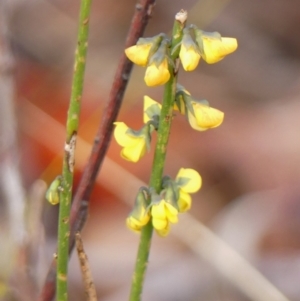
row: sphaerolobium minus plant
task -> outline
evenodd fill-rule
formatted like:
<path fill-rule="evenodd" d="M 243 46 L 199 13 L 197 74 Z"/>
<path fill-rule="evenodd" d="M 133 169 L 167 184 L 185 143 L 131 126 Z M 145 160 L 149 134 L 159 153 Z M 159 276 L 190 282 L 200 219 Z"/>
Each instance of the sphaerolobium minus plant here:
<path fill-rule="evenodd" d="M 150 38 L 140 38 L 136 45 L 125 49 L 125 54 L 133 63 L 146 68 L 144 80 L 147 86 L 154 86 L 166 84 L 171 77 L 170 66 L 174 67 L 177 58 L 172 59 L 172 53 L 179 49 L 179 57 L 184 71 L 193 71 L 198 65 L 202 57 L 206 63 L 211 64 L 221 61 L 224 57 L 237 49 L 237 40 L 233 38 L 223 37 L 217 32 L 206 32 L 199 29 L 194 25 L 182 27 L 182 39 L 172 48 L 171 40 L 166 35 L 162 33 Z M 136 198 L 134 208 L 127 219 L 127 226 L 134 231 L 139 232 L 151 219 L 154 228 L 162 237 L 169 233 L 170 223 L 178 223 L 177 213 L 187 211 L 191 205 L 191 198 L 189 194 L 198 191 L 201 186 L 201 177 L 195 170 L 181 168 L 175 181 L 169 178 L 167 187 L 162 186 L 158 195 L 154 190 L 144 188 L 140 190 Z M 161 104 L 152 99 L 148 96 L 144 96 L 144 126 L 138 130 L 131 129 L 124 122 L 115 122 L 115 128 L 114 135 L 117 142 L 122 148 L 121 155 L 125 160 L 136 162 L 143 157 L 150 148 L 152 133 L 158 129 L 161 111 Z M 185 115 L 192 128 L 198 131 L 203 131 L 217 127 L 223 123 L 224 113 L 210 106 L 207 100 L 195 100 L 188 91 L 182 86 L 177 83 L 173 101 L 173 109 Z M 185 187 L 193 187 L 192 191 Z M 166 185 L 163 178 L 162 185 Z"/>
<path fill-rule="evenodd" d="M 224 118 L 224 113 L 210 106 L 207 100 L 197 100 L 182 86 L 177 83 L 179 61 L 185 71 L 193 71 L 198 66 L 201 59 L 209 64 L 217 63 L 236 50 L 238 45 L 236 38 L 223 37 L 217 32 L 208 32 L 198 29 L 196 25 L 186 26 L 187 13 L 182 10 L 175 17 L 175 21 L 171 38 L 162 33 L 150 38 L 140 38 L 136 44 L 124 50 L 129 60 L 138 65 L 146 68 L 144 79 L 146 85 L 151 87 L 161 85 L 165 85 L 163 100 L 161 104 L 148 96 L 144 96 L 144 110 L 143 117 L 144 125 L 138 130 L 131 129 L 124 122 L 115 122 L 114 136 L 117 142 L 122 148 L 121 157 L 128 161 L 135 162 L 139 161 L 150 148 L 153 133 L 157 130 L 157 139 L 149 187 L 142 187 L 137 194 L 133 208 L 126 221 L 127 226 L 132 230 L 141 234 L 141 238 L 132 285 L 130 300 L 140 300 L 140 298 L 153 228 L 161 236 L 166 236 L 170 230 L 170 225 L 178 222 L 178 214 L 188 211 L 191 207 L 191 194 L 196 192 L 201 188 L 202 180 L 198 172 L 190 168 L 180 168 L 175 180 L 167 176 L 163 176 L 163 172 L 170 129 L 173 117 L 173 109 L 184 115 L 193 129 L 199 131 L 204 131 L 220 126 Z"/>

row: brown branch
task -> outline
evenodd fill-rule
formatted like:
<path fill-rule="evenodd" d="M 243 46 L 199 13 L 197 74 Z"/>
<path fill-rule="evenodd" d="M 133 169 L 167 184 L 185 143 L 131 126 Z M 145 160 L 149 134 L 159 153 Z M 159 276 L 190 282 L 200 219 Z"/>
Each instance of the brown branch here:
<path fill-rule="evenodd" d="M 77 252 L 81 270 L 83 280 L 85 289 L 85 292 L 87 299 L 85 300 L 90 301 L 97 301 L 97 297 L 96 290 L 92 276 L 89 263 L 88 258 L 84 250 L 82 239 L 79 231 L 75 235 L 75 239 Z"/>
<path fill-rule="evenodd" d="M 75 233 L 83 228 L 87 217 L 90 195 L 92 190 L 98 173 L 109 145 L 111 139 L 113 128 L 113 122 L 115 121 L 119 111 L 132 68 L 132 63 L 126 58 L 125 54 L 122 53 L 112 86 L 107 106 L 104 112 L 102 121 L 100 125 L 96 136 L 94 142 L 89 160 L 85 169 L 72 203 L 70 222 L 71 224 L 71 231 L 69 252 L 71 253 L 74 247 L 75 239 Z M 150 17 L 156 0 L 140 0 L 136 5 L 134 14 L 124 48 L 134 45 L 143 34 Z M 41 301 L 51 301 L 55 294 L 56 264 L 54 259 L 50 266 L 45 282 L 38 300 Z"/>

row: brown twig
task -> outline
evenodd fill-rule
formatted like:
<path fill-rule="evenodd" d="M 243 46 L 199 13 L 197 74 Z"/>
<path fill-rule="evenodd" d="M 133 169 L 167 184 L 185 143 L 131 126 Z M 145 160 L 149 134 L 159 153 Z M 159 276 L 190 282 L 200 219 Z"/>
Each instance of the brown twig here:
<path fill-rule="evenodd" d="M 76 232 L 75 237 L 76 247 L 80 264 L 81 271 L 84 284 L 87 301 L 97 301 L 97 296 L 95 286 L 93 281 L 89 264 L 88 259 L 83 247 L 83 244 L 80 232 Z"/>
<path fill-rule="evenodd" d="M 84 226 L 87 215 L 90 195 L 100 168 L 106 153 L 111 137 L 113 129 L 113 124 L 118 114 L 126 87 L 129 79 L 132 68 L 132 63 L 126 58 L 125 54 L 122 54 L 119 63 L 109 97 L 108 103 L 103 115 L 103 119 L 99 127 L 93 146 L 89 160 L 85 169 L 72 203 L 70 223 L 71 227 L 71 231 L 69 252 L 71 253 L 73 249 L 75 240 L 74 237 L 75 232 L 80 231 Z M 125 47 L 132 46 L 137 42 L 138 38 L 142 36 L 150 17 L 156 0 L 141 0 L 136 4 L 136 8 L 126 40 Z M 53 299 L 55 292 L 56 266 L 55 260 L 53 260 L 50 266 L 45 282 L 38 300 L 41 301 L 50 301 Z"/>

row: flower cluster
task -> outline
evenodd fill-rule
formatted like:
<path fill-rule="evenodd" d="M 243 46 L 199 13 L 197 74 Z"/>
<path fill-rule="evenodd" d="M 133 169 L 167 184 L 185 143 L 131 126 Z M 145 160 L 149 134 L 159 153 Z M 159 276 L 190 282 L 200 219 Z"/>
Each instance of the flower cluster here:
<path fill-rule="evenodd" d="M 126 221 L 128 227 L 135 232 L 140 232 L 143 226 L 144 226 L 149 222 L 152 216 L 152 224 L 157 233 L 161 236 L 166 236 L 170 230 L 170 223 L 178 223 L 178 214 L 190 210 L 192 201 L 190 194 L 196 192 L 201 188 L 202 180 L 198 172 L 192 169 L 181 168 L 178 173 L 175 181 L 168 177 L 163 177 L 163 188 L 159 195 L 150 189 L 148 191 L 144 188 L 140 189 L 136 199 L 134 207 L 132 211 L 129 215 Z"/>
<path fill-rule="evenodd" d="M 192 25 L 185 27 L 185 17 L 180 21 L 184 28 L 181 33 L 173 37 L 172 44 L 165 34 L 160 34 L 151 38 L 140 38 L 136 44 L 124 50 L 129 60 L 138 65 L 146 68 L 144 79 L 147 86 L 156 86 L 165 84 L 177 74 L 179 58 L 185 71 L 193 71 L 198 65 L 201 59 L 210 64 L 219 62 L 226 56 L 236 50 L 238 45 L 236 38 L 223 37 L 217 32 L 205 32 Z M 136 198 L 134 207 L 126 221 L 128 227 L 134 231 L 138 232 L 151 221 L 153 227 L 160 236 L 165 236 L 169 233 L 171 223 L 178 223 L 178 214 L 185 212 L 190 209 L 192 203 L 190 194 L 196 192 L 200 189 L 202 182 L 200 175 L 195 170 L 181 168 L 174 181 L 169 177 L 162 178 L 162 185 L 159 191 L 154 191 L 153 187 L 140 189 Z M 115 122 L 114 135 L 118 144 L 122 146 L 121 156 L 128 161 L 137 162 L 149 150 L 153 131 L 158 129 L 160 120 L 161 105 L 146 95 L 144 101 L 143 127 L 139 130 L 135 131 L 122 122 Z M 175 95 L 172 93 L 173 109 L 185 115 L 191 127 L 198 131 L 204 131 L 220 126 L 224 118 L 223 112 L 210 106 L 207 100 L 195 100 L 186 89 L 178 84 Z"/>
<path fill-rule="evenodd" d="M 128 58 L 134 63 L 140 66 L 147 67 L 144 79 L 146 84 L 150 86 L 164 85 L 170 78 L 169 65 L 169 41 L 164 34 L 160 34 L 152 38 L 140 38 L 137 43 L 137 44 L 126 49 L 125 48 L 125 53 Z"/>
<path fill-rule="evenodd" d="M 138 130 L 134 130 L 130 128 L 123 122 L 114 122 L 115 126 L 114 135 L 117 142 L 122 148 L 121 153 L 121 157 L 126 160 L 136 163 L 144 156 L 147 150 L 149 151 L 152 137 L 152 132 L 158 128 L 159 118 L 161 108 L 161 104 L 152 99 L 148 96 L 144 96 L 144 109 L 143 118 L 144 124 L 142 128 Z M 208 102 L 205 100 L 197 100 L 192 98 L 189 92 L 179 85 L 177 85 L 176 97 L 175 98 L 174 109 L 179 111 L 182 114 L 186 116 L 192 128 L 198 131 L 205 131 L 205 130 L 217 127 L 223 122 L 224 117 L 224 113 L 214 108 L 210 107 Z"/>
<path fill-rule="evenodd" d="M 227 55 L 235 51 L 238 45 L 236 38 L 223 37 L 217 32 L 206 32 L 199 29 L 194 25 L 191 25 L 183 30 L 183 36 L 180 44 L 175 47 L 173 51 L 180 47 L 179 56 L 183 67 L 185 71 L 193 71 L 198 65 L 201 58 L 209 64 L 212 64 L 220 61 Z M 147 67 L 144 79 L 146 84 L 150 86 L 164 85 L 170 78 L 169 64 L 173 64 L 169 54 L 170 43 L 165 34 L 160 34 L 151 38 L 140 38 L 135 46 L 128 47 L 125 51 L 126 56 L 134 63 L 140 66 Z"/>
<path fill-rule="evenodd" d="M 221 60 L 227 55 L 233 52 L 237 49 L 237 40 L 234 38 L 223 37 L 217 32 L 207 32 L 200 30 L 194 25 L 191 25 L 183 30 L 183 36 L 179 56 L 183 67 L 185 71 L 193 71 L 197 66 L 201 58 L 209 64 L 217 63 Z"/>

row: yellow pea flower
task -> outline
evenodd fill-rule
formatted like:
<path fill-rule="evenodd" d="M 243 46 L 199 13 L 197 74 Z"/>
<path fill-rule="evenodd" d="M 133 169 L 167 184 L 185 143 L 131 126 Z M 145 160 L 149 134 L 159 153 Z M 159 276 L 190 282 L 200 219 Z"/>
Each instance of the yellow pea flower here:
<path fill-rule="evenodd" d="M 190 124 L 193 129 L 200 131 L 204 131 L 208 129 L 217 127 L 222 124 L 224 118 L 224 114 L 223 112 L 216 109 L 200 103 L 195 102 L 191 101 L 192 104 L 195 116 L 188 109 L 188 119 Z"/>
<path fill-rule="evenodd" d="M 127 216 L 126 223 L 127 227 L 133 231 L 138 233 L 140 232 L 142 227 L 146 225 L 149 220 L 149 219 L 145 222 L 138 220 L 131 216 L 129 216 L 128 218 Z"/>
<path fill-rule="evenodd" d="M 209 106 L 209 103 L 205 100 L 197 101 L 193 99 L 188 91 L 181 85 L 177 84 L 176 95 L 175 97 L 174 110 L 179 110 L 181 114 L 186 114 L 188 118 L 190 124 L 193 129 L 200 131 L 204 131 L 208 129 L 218 127 L 223 122 L 224 116 L 223 112 Z"/>
<path fill-rule="evenodd" d="M 179 55 L 182 65 L 185 71 L 193 71 L 198 65 L 201 57 L 200 55 L 192 46 L 188 47 L 182 43 Z"/>
<path fill-rule="evenodd" d="M 150 216 L 145 210 L 141 210 L 141 212 L 139 218 L 137 218 L 131 215 L 127 217 L 126 222 L 127 227 L 135 232 L 140 232 L 141 228 L 146 225 L 149 221 L 150 220 Z"/>
<path fill-rule="evenodd" d="M 181 168 L 178 173 L 175 180 L 176 184 L 176 185 L 179 189 L 179 195 L 177 201 L 177 203 L 178 209 L 180 213 L 185 212 L 190 209 L 192 202 L 192 201 L 191 197 L 189 193 L 194 193 L 198 191 L 201 187 L 202 185 L 202 179 L 198 172 L 196 170 L 187 168 Z"/>
<path fill-rule="evenodd" d="M 157 102 L 148 96 L 146 94 L 144 97 L 144 104 L 143 113 L 144 111 L 143 118 L 143 122 L 146 123 L 152 119 L 155 115 L 160 116 L 161 104 Z"/>
<path fill-rule="evenodd" d="M 185 28 L 184 31 L 180 50 L 179 55 L 182 65 L 185 71 L 193 71 L 197 66 L 201 57 L 200 54 L 199 49 L 197 45 L 192 37 L 190 33 L 190 28 Z"/>
<path fill-rule="evenodd" d="M 147 44 L 138 44 L 125 49 L 125 53 L 129 60 L 130 60 L 137 65 L 145 67 L 147 65 L 150 52 L 152 45 L 151 43 Z"/>
<path fill-rule="evenodd" d="M 158 203 L 152 205 L 151 209 L 152 221 L 153 227 L 157 230 L 160 235 L 164 236 L 168 234 L 169 230 L 169 223 L 177 223 L 178 221 L 178 210 L 170 204 L 165 201 L 166 200 L 162 200 Z"/>
<path fill-rule="evenodd" d="M 181 168 L 178 173 L 176 177 L 176 183 L 179 188 L 183 191 L 187 193 L 194 193 L 198 191 L 201 187 L 202 183 L 202 179 L 198 172 L 196 170 L 188 168 Z"/>
<path fill-rule="evenodd" d="M 140 189 L 135 200 L 134 208 L 127 218 L 126 221 L 127 227 L 135 232 L 140 232 L 141 228 L 147 224 L 149 222 L 150 218 L 150 213 L 148 209 L 147 200 L 145 195 L 143 189 Z"/>
<path fill-rule="evenodd" d="M 148 62 L 150 58 L 156 51 L 160 45 L 160 44 L 162 40 L 165 36 L 164 34 L 159 34 L 155 36 L 148 38 L 140 38 L 137 43 L 136 45 L 130 47 L 125 49 L 125 53 L 129 60 L 138 65 L 143 67 L 147 66 Z"/>
<path fill-rule="evenodd" d="M 205 61 L 209 64 L 217 63 L 221 60 L 227 55 L 233 52 L 237 49 L 238 45 L 237 40 L 234 38 L 225 37 L 217 38 L 212 37 L 204 35 L 202 36 L 203 50 L 203 54 L 202 56 Z"/>
<path fill-rule="evenodd" d="M 149 64 L 146 70 L 145 76 L 144 78 L 146 85 L 151 87 L 165 84 L 170 79 L 170 75 L 168 67 L 168 60 L 166 56 L 160 64 L 158 64 L 154 61 L 150 63 Z"/>
<path fill-rule="evenodd" d="M 142 157 L 143 157 L 146 152 L 147 146 L 147 138 L 142 129 L 141 131 L 134 136 L 131 132 L 132 130 L 123 122 L 117 122 L 113 123 L 116 125 L 114 132 L 114 136 L 118 144 L 124 148 L 121 151 L 121 157 L 127 160 L 132 162 L 136 162 Z"/>

